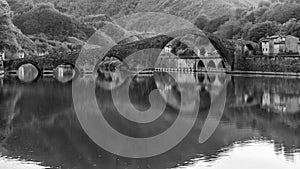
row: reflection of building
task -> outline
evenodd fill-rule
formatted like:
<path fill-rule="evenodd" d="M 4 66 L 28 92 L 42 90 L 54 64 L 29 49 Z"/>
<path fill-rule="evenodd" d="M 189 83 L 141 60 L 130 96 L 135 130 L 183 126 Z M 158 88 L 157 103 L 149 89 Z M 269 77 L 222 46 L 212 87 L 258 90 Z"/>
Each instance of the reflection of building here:
<path fill-rule="evenodd" d="M 2 52 L 0 54 L 0 60 L 3 60 L 1 61 L 5 60 L 5 54 L 6 53 Z"/>
<path fill-rule="evenodd" d="M 5 53 L 0 53 L 0 75 L 3 75 L 4 73 L 4 65 L 3 61 L 5 60 Z"/>
<path fill-rule="evenodd" d="M 263 95 L 262 102 L 262 106 L 266 106 L 271 104 L 271 97 L 269 93 L 264 93 Z"/>
<path fill-rule="evenodd" d="M 70 65 L 59 65 L 57 68 L 57 77 L 60 82 L 67 82 L 73 79 L 75 75 L 75 73 L 74 68 Z"/>
<path fill-rule="evenodd" d="M 282 96 L 278 94 L 268 93 L 270 92 L 264 92 L 264 93 L 262 97 L 262 106 L 277 113 L 296 113 L 300 111 L 300 97 L 298 96 Z"/>

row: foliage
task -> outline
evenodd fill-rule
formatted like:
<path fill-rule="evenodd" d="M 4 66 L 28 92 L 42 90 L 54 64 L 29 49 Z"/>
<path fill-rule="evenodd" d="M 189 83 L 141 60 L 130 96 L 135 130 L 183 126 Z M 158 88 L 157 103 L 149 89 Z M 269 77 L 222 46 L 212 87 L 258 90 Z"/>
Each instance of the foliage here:
<path fill-rule="evenodd" d="M 30 10 L 34 7 L 33 1 L 31 0 L 7 0 L 7 1 L 15 15 L 19 15 L 29 11 Z"/>
<path fill-rule="evenodd" d="M 1 52 L 5 52 L 7 58 L 12 58 L 16 56 L 17 52 L 21 51 L 22 50 L 27 54 L 34 52 L 34 51 L 36 47 L 34 43 L 32 41 L 22 34 L 20 30 L 15 27 L 12 23 L 11 18 L 11 12 L 10 8 L 8 4 L 5 0 L 0 0 L 0 47 Z"/>
<path fill-rule="evenodd" d="M 206 26 L 204 28 L 205 31 L 208 32 L 212 33 L 217 31 L 219 27 L 228 21 L 229 21 L 230 17 L 228 16 L 223 16 L 212 20 L 208 22 Z"/>
<path fill-rule="evenodd" d="M 16 16 L 13 21 L 16 26 L 24 33 L 28 35 L 32 34 L 36 34 L 43 33 L 50 37 L 54 39 L 63 40 L 61 37 L 68 36 L 73 36 L 83 40 L 86 40 L 93 32 L 86 26 L 82 24 L 78 21 L 72 17 L 64 14 L 55 9 L 54 5 L 47 3 L 42 3 L 44 4 L 39 4 L 31 10 L 22 15 Z"/>
<path fill-rule="evenodd" d="M 241 17 L 231 17 L 230 20 L 221 25 L 216 33 L 221 36 L 225 38 L 235 39 L 240 38 L 247 40 L 251 40 L 256 42 L 262 37 L 269 35 L 273 35 L 278 33 L 287 35 L 291 35 L 295 36 L 300 37 L 299 29 L 300 11 L 300 0 L 273 0 L 270 2 L 263 1 L 255 8 L 249 9 L 248 12 L 236 11 L 236 13 L 240 13 Z"/>
<path fill-rule="evenodd" d="M 300 37 L 300 21 L 298 21 L 295 19 L 290 19 L 289 21 L 284 24 L 283 23 L 282 29 L 281 29 L 284 34 L 288 35 L 297 36 L 295 37 Z"/>
<path fill-rule="evenodd" d="M 220 17 L 224 15 L 229 15 L 233 13 L 237 8 L 248 8 L 252 6 L 257 6 L 260 0 L 212 0 L 208 1 L 196 0 L 185 0 L 183 1 L 165 0 L 102 0 L 39 0 L 32 0 L 36 3 L 41 3 L 50 2 L 54 4 L 56 9 L 63 9 L 69 14 L 79 17 L 90 15 L 101 14 L 105 14 L 111 17 L 119 17 L 130 14 L 138 12 L 162 12 L 182 17 L 191 21 L 194 22 L 198 16 L 206 15 L 210 18 L 215 18 Z"/>
<path fill-rule="evenodd" d="M 196 19 L 195 25 L 200 29 L 203 30 L 207 24 L 208 24 L 209 20 L 207 17 L 207 16 L 202 15 L 200 16 Z"/>
<path fill-rule="evenodd" d="M 241 22 L 239 21 L 233 20 L 231 20 L 227 22 L 219 28 L 218 34 L 222 37 L 229 39 L 233 39 L 233 37 L 239 33 L 240 31 L 241 33 L 242 27 Z"/>
<path fill-rule="evenodd" d="M 271 6 L 271 2 L 267 1 L 263 1 L 265 0 L 261 1 L 258 5 L 260 7 L 265 7 L 263 6 L 267 7 L 270 7 Z"/>
<path fill-rule="evenodd" d="M 286 22 L 291 18 L 296 18 L 298 21 L 300 18 L 300 4 L 288 3 L 284 3 L 282 4 L 277 4 L 273 6 L 262 16 L 261 21 L 268 21 L 266 20 L 275 21 L 280 23 L 284 23 Z"/>
<path fill-rule="evenodd" d="M 267 36 L 271 36 L 276 34 L 279 30 L 280 28 L 278 24 L 279 23 L 268 21 L 267 22 L 259 23 L 253 26 L 249 31 L 248 35 L 248 39 L 249 39 L 254 42 L 258 42 L 260 38 Z"/>

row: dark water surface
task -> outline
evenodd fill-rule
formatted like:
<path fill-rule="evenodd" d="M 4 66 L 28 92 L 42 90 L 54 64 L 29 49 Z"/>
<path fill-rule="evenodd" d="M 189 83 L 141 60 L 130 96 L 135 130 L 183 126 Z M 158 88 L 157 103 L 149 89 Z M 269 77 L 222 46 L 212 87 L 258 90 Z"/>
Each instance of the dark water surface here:
<path fill-rule="evenodd" d="M 86 134 L 75 112 L 72 96 L 72 83 L 63 83 L 53 78 L 41 78 L 30 83 L 25 83 L 16 78 L 1 78 L 0 99 L 0 169 L 47 168 L 78 169 L 149 169 L 183 168 L 192 169 L 204 168 L 219 169 L 237 169 L 241 168 L 258 169 L 300 169 L 300 79 L 272 77 L 233 77 L 220 74 L 215 75 L 199 74 L 156 73 L 148 76 L 137 76 L 130 82 L 129 75 L 119 74 L 102 74 L 98 76 L 92 76 L 78 77 L 77 82 L 87 86 L 95 81 L 96 85 L 95 91 L 99 107 L 105 118 L 114 129 L 125 135 L 144 138 L 156 135 L 168 129 L 177 118 L 181 103 L 182 110 L 188 112 L 197 105 L 199 106 L 196 123 L 186 137 L 177 146 L 161 155 L 149 158 L 137 159 L 120 157 L 102 149 Z M 145 111 L 151 107 L 148 97 L 152 90 L 159 89 L 160 95 L 157 99 L 157 103 L 166 103 L 167 107 L 162 115 L 152 123 L 140 125 L 127 120 L 119 114 L 114 105 L 110 89 L 118 92 L 125 83 L 130 83 L 130 101 L 137 110 Z M 217 128 L 209 140 L 202 144 L 199 143 L 199 135 L 207 118 L 210 109 L 218 99 L 224 89 L 226 93 L 223 115 Z M 184 92 L 186 97 L 181 97 L 180 92 Z"/>

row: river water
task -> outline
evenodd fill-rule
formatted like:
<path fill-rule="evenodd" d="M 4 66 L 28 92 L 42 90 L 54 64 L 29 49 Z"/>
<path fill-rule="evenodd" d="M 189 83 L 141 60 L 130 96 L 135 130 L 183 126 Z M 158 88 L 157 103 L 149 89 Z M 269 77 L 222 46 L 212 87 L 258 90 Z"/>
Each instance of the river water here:
<path fill-rule="evenodd" d="M 54 78 L 43 77 L 31 82 L 23 82 L 16 77 L 2 78 L 0 92 L 0 169 L 20 169 L 27 168 L 31 169 L 50 168 L 75 169 L 146 169 L 150 168 L 157 169 L 175 168 L 194 169 L 204 168 L 215 169 L 237 169 L 241 168 L 258 169 L 300 169 L 300 79 L 284 77 L 267 77 L 233 76 L 222 74 L 164 73 L 157 73 L 149 75 L 129 75 L 125 73 L 102 73 L 96 76 L 92 75 L 79 77 L 72 82 L 60 81 Z M 169 129 L 179 116 L 179 109 L 187 114 L 197 108 L 196 116 L 184 122 L 185 125 L 192 125 L 191 129 L 181 141 L 169 150 L 153 157 L 141 158 L 132 158 L 119 156 L 100 146 L 96 139 L 88 132 L 86 124 L 93 123 L 93 115 L 80 113 L 76 107 L 83 107 L 86 101 L 74 103 L 74 97 L 80 93 L 85 94 L 84 88 L 93 86 L 99 110 L 108 123 L 118 132 L 131 137 L 144 138 L 157 135 Z M 130 103 L 136 110 L 145 111 L 150 108 L 149 94 L 157 88 L 159 92 L 153 103 L 167 105 L 159 117 L 152 122 L 143 124 L 132 122 L 121 115 L 115 105 L 113 92 L 125 108 Z M 220 110 L 217 116 L 213 116 L 217 122 L 215 128 L 205 142 L 199 142 L 199 137 L 210 115 Z M 122 100 L 124 86 L 128 86 L 129 100 Z M 106 138 L 107 134 L 96 128 L 99 138 Z M 83 90 L 74 91 L 74 83 L 79 84 Z M 149 152 L 157 147 L 148 147 Z M 128 145 L 115 145 L 123 148 Z"/>

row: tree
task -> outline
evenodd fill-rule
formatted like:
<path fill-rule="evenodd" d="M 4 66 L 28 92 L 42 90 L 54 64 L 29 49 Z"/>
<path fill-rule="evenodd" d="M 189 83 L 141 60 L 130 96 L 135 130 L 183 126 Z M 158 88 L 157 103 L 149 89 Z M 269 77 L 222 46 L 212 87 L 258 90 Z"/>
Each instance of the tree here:
<path fill-rule="evenodd" d="M 246 15 L 247 14 L 247 10 L 243 8 L 237 8 L 235 11 L 235 19 L 239 20 L 240 19 Z"/>
<path fill-rule="evenodd" d="M 241 24 L 239 21 L 233 20 L 231 20 L 227 22 L 219 28 L 218 32 L 220 36 L 227 39 L 231 39 L 240 32 L 241 32 L 242 29 Z"/>
<path fill-rule="evenodd" d="M 11 14 L 11 12 L 10 8 L 8 4 L 5 0 L 0 0 L 0 50 L 5 53 L 8 58 L 12 58 L 18 51 L 23 49 L 26 53 L 35 50 L 35 46 L 32 41 L 23 35 L 20 30 L 19 30 L 12 24 L 10 12 Z"/>
<path fill-rule="evenodd" d="M 280 30 L 279 24 L 275 22 L 267 21 L 268 22 L 259 23 L 255 25 L 249 30 L 248 37 L 251 41 L 258 42 L 261 38 L 266 36 L 269 35 L 269 36 L 274 35 Z"/>
<path fill-rule="evenodd" d="M 256 18 L 254 12 L 250 12 L 252 13 L 247 14 L 244 19 L 249 22 L 255 23 L 256 22 Z"/>
<path fill-rule="evenodd" d="M 283 24 L 283 23 L 287 22 L 290 18 L 295 18 L 298 20 L 300 20 L 300 4 L 297 4 L 285 3 L 283 4 L 278 4 L 273 6 L 269 8 L 269 10 L 265 12 L 261 19 L 262 23 L 264 21 L 275 21 Z"/>
<path fill-rule="evenodd" d="M 15 15 L 19 15 L 29 11 L 30 10 L 34 7 L 33 1 L 31 0 L 7 0 L 7 1 Z"/>
<path fill-rule="evenodd" d="M 217 31 L 219 27 L 225 23 L 225 22 L 229 21 L 230 17 L 231 16 L 223 16 L 212 20 L 208 22 L 204 29 L 207 33 L 208 32 L 212 33 Z"/>
<path fill-rule="evenodd" d="M 205 26 L 206 26 L 209 21 L 210 20 L 206 17 L 208 16 L 201 15 L 203 16 L 199 16 L 196 20 L 195 24 L 199 29 L 203 30 Z"/>
<path fill-rule="evenodd" d="M 265 0 L 261 1 L 258 5 L 260 7 L 270 7 L 271 3 L 268 1 L 263 1 Z"/>
<path fill-rule="evenodd" d="M 241 38 L 246 39 L 250 40 L 248 38 L 249 31 L 253 26 L 254 24 L 252 22 L 249 22 L 245 23 L 241 31 Z"/>
<path fill-rule="evenodd" d="M 300 21 L 298 21 L 295 19 L 290 19 L 289 21 L 284 24 L 283 24 L 282 28 L 282 32 L 284 32 L 284 34 L 288 35 L 297 36 L 295 37 L 300 37 Z"/>
<path fill-rule="evenodd" d="M 249 12 L 248 13 L 244 18 L 244 20 L 248 21 L 249 22 L 255 23 L 259 20 L 261 19 L 261 18 L 264 14 L 269 8 L 267 7 L 261 7 L 256 9 L 255 9 Z"/>
<path fill-rule="evenodd" d="M 73 36 L 82 40 L 85 40 L 91 36 L 94 32 L 87 26 L 81 23 L 76 19 L 72 17 L 62 13 L 55 9 L 54 5 L 50 3 L 43 3 L 39 4 L 34 8 L 28 12 L 22 15 L 16 16 L 13 21 L 16 26 L 21 29 L 23 33 L 29 35 L 34 34 L 38 34 L 43 33 L 52 38 L 61 41 L 60 37 L 67 36 Z"/>

